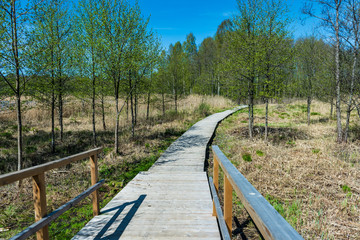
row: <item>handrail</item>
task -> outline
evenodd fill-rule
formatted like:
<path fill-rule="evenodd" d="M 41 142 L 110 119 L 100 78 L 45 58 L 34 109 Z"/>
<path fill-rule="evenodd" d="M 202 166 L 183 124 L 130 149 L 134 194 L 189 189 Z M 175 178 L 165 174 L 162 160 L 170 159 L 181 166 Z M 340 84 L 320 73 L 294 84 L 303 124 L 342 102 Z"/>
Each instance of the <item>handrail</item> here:
<path fill-rule="evenodd" d="M 222 240 L 231 240 L 231 237 L 227 229 L 227 226 L 225 221 L 224 220 L 220 203 L 215 186 L 214 185 L 213 180 L 210 176 L 209 178 L 209 183 L 213 201 L 213 216 L 217 216 L 219 224 Z"/>
<path fill-rule="evenodd" d="M 41 173 L 57 168 L 64 166 L 72 162 L 78 161 L 99 153 L 102 151 L 102 147 L 98 148 L 97 148 L 77 154 L 67 157 L 39 165 L 13 172 L 1 175 L 0 176 L 0 187 L 26 178 L 41 174 Z"/>
<path fill-rule="evenodd" d="M 247 211 L 262 235 L 266 239 L 303 239 L 301 236 L 272 206 L 248 181 L 234 166 L 221 151 L 218 146 L 213 145 L 212 147 L 214 158 L 213 175 L 216 192 L 219 188 L 219 164 L 224 172 L 224 218 L 229 232 L 231 233 L 232 227 L 232 191 L 234 189 Z"/>
<path fill-rule="evenodd" d="M 61 167 L 73 162 L 81 160 L 90 157 L 91 181 L 92 187 L 84 192 L 88 195 L 90 190 L 92 195 L 93 214 L 94 216 L 99 215 L 100 211 L 99 206 L 99 196 L 98 189 L 103 182 L 98 182 L 97 154 L 101 152 L 103 148 L 96 148 L 91 150 L 43 164 L 7 174 L 0 175 L 0 187 L 21 180 L 25 178 L 32 177 L 33 187 L 33 194 L 35 213 L 35 221 L 38 222 L 47 217 L 46 191 L 45 178 L 45 172 L 55 168 Z M 49 240 L 48 227 L 48 222 L 39 230 L 36 233 L 38 240 Z M 79 200 L 79 196 L 85 197 L 82 193 L 80 195 L 61 207 L 69 207 L 73 206 L 73 200 Z M 55 218 L 49 216 L 54 215 L 54 212 L 49 214 L 47 220 L 53 221 Z M 34 224 L 30 226 L 33 227 Z"/>
<path fill-rule="evenodd" d="M 49 224 L 56 219 L 62 214 L 68 210 L 72 207 L 73 207 L 82 200 L 98 189 L 104 184 L 104 180 L 102 180 L 97 183 L 89 188 L 85 191 L 80 194 L 79 195 L 60 207 L 40 220 L 34 223 L 30 226 L 21 232 L 9 239 L 12 240 L 21 240 L 25 239 L 29 237 L 33 234 Z"/>

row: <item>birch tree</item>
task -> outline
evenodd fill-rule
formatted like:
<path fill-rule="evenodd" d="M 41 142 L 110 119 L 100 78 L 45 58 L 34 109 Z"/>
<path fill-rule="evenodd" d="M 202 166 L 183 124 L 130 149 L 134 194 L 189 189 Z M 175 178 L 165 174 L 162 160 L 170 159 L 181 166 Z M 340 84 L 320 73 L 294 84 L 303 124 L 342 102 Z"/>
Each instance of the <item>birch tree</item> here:
<path fill-rule="evenodd" d="M 22 168 L 23 150 L 22 116 L 21 103 L 21 98 L 25 91 L 26 84 L 30 80 L 24 75 L 25 62 L 27 54 L 27 47 L 28 43 L 26 37 L 26 32 L 27 30 L 25 26 L 29 9 L 22 10 L 21 2 L 14 0 L 7 1 L 5 0 L 0 0 L 0 32 L 1 36 L 0 43 L 0 81 L 5 82 L 15 97 L 17 120 L 17 157 L 18 161 L 17 166 L 18 171 Z"/>
<path fill-rule="evenodd" d="M 336 107 L 337 129 L 337 142 L 339 143 L 343 141 L 343 135 L 341 119 L 341 90 L 340 67 L 340 23 L 343 16 L 343 0 L 329 0 L 325 1 L 321 0 L 308 0 L 304 7 L 302 11 L 303 13 L 321 20 L 323 25 L 331 30 L 334 37 L 335 47 L 335 71 L 336 93 Z M 322 9 L 320 14 L 316 13 L 313 7 L 312 3 L 316 3 L 320 5 Z"/>

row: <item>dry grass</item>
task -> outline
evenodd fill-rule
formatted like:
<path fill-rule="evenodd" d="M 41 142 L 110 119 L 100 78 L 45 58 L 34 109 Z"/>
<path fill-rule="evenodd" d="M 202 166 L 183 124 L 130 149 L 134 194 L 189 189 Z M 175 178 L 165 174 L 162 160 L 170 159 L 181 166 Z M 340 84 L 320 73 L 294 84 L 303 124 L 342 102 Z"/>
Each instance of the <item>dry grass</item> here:
<path fill-rule="evenodd" d="M 221 97 L 205 97 L 198 95 L 193 95 L 183 98 L 178 101 L 178 114 L 175 113 L 172 99 L 168 96 L 166 99 L 166 108 L 167 114 L 163 118 L 161 100 L 160 96 L 154 95 L 151 101 L 149 119 L 146 121 L 146 112 L 147 106 L 145 97 L 139 99 L 137 131 L 140 137 L 142 129 L 150 127 L 161 128 L 171 127 L 170 125 L 193 121 L 194 117 L 204 117 L 201 113 L 196 111 L 202 103 L 206 103 L 212 112 L 217 110 L 231 107 L 233 103 L 230 101 Z M 50 151 L 51 113 L 48 107 L 38 103 L 35 107 L 31 107 L 24 110 L 23 115 L 24 137 L 24 146 L 25 154 L 24 167 L 39 164 L 55 156 L 47 154 Z M 77 152 L 91 148 L 92 113 L 90 100 L 80 100 L 71 97 L 65 100 L 63 117 L 64 129 L 66 141 L 64 143 L 58 142 L 57 143 L 61 153 L 64 148 L 68 148 L 64 154 L 73 154 Z M 16 111 L 7 111 L 5 112 L 0 112 L 0 133 L 5 134 L 4 144 L 0 144 L 0 173 L 16 170 Z M 99 133 L 99 137 L 100 145 L 110 145 L 113 140 L 111 139 L 115 124 L 115 102 L 112 97 L 105 98 L 105 115 L 107 131 L 103 130 L 100 105 L 97 107 L 96 128 Z M 120 116 L 120 128 L 121 135 L 128 130 L 131 125 L 131 114 L 125 106 Z M 56 111 L 55 121 L 56 133 L 59 136 L 58 116 Z M 121 107 L 124 101 L 120 100 L 119 104 Z M 1 162 L 6 162 L 6 166 L 1 165 Z M 55 157 L 60 157 L 64 155 L 58 155 Z M 39 153 L 41 154 L 39 161 Z M 35 147 L 39 149 L 32 149 Z"/>
<path fill-rule="evenodd" d="M 230 118 L 220 125 L 215 141 L 229 158 L 236 164 L 239 170 L 274 206 L 299 233 L 306 239 L 360 239 L 360 163 L 360 149 L 356 124 L 358 123 L 357 117 L 353 116 L 351 139 L 350 143 L 346 145 L 339 145 L 335 143 L 335 121 L 328 118 L 331 106 L 320 102 L 314 102 L 312 112 L 320 113 L 311 116 L 312 120 L 309 127 L 306 122 L 305 102 L 299 101 L 288 105 L 271 105 L 269 142 L 265 142 L 262 135 L 264 118 L 263 113 L 264 106 L 257 106 L 255 123 L 256 135 L 253 140 L 248 138 L 247 125 L 247 113 L 242 113 Z M 247 233 L 251 239 L 258 239 L 255 229 L 248 227 L 248 214 L 238 205 L 236 213 L 240 223 L 233 226 L 236 230 L 236 239 L 241 239 L 241 234 Z M 252 162 L 246 162 L 241 159 L 245 153 L 252 155 Z"/>

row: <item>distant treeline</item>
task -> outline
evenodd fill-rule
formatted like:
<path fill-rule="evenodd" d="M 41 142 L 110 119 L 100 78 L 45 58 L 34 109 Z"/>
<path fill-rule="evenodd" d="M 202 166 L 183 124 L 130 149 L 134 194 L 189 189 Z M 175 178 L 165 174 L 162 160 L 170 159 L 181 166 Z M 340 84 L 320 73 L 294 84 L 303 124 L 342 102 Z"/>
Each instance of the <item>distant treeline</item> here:
<path fill-rule="evenodd" d="M 177 95 L 182 94 L 196 93 L 213 95 L 218 94 L 249 105 L 249 136 L 253 137 L 253 106 L 255 101 L 261 101 L 266 104 L 265 137 L 267 139 L 268 113 L 268 106 L 269 100 L 279 100 L 283 98 L 307 98 L 307 106 L 308 124 L 310 124 L 311 102 L 315 98 L 325 101 L 331 104 L 330 118 L 336 110 L 337 126 L 337 142 L 347 142 L 351 112 L 356 108 L 360 118 L 360 85 L 359 76 L 360 70 L 358 61 L 360 21 L 360 0 L 334 0 L 324 1 L 316 0 L 307 2 L 302 9 L 303 17 L 318 18 L 322 22 L 319 27 L 326 36 L 320 37 L 313 34 L 296 40 L 292 37 L 291 28 L 292 20 L 287 9 L 286 1 L 278 0 L 237 0 L 238 6 L 238 12 L 230 19 L 225 20 L 220 24 L 214 37 L 208 37 L 197 47 L 194 34 L 190 33 L 183 43 L 177 42 L 169 47 L 168 52 L 162 51 L 161 62 L 156 75 L 165 86 L 171 86 L 163 91 L 172 90 L 176 100 Z M 342 127 L 341 120 L 341 110 L 346 109 L 346 124 Z M 315 12 L 312 4 L 316 4 L 319 13 Z"/>

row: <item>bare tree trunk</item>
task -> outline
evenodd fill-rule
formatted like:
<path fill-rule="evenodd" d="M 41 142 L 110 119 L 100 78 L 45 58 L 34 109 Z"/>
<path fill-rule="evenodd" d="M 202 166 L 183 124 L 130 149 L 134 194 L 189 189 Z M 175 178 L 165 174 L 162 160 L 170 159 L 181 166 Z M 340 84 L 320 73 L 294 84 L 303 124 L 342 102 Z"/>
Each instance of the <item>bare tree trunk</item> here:
<path fill-rule="evenodd" d="M 116 154 L 119 153 L 119 143 L 118 138 L 119 138 L 118 134 L 119 128 L 119 120 L 120 116 L 119 109 L 119 86 L 118 79 L 115 73 L 113 73 L 113 78 L 115 94 L 116 113 L 115 133 L 115 152 Z"/>
<path fill-rule="evenodd" d="M 21 108 L 21 96 L 18 94 L 17 93 L 16 99 L 17 113 L 18 131 L 17 130 L 18 136 L 18 171 L 21 170 L 22 158 L 22 147 L 23 149 L 22 140 L 22 125 Z M 16 87 L 19 88 L 18 86 Z M 16 84 L 18 85 L 18 83 Z"/>
<path fill-rule="evenodd" d="M 131 115 L 132 131 L 132 137 L 136 136 L 135 135 L 135 121 L 134 110 L 133 95 L 134 94 L 130 93 L 130 101 L 131 105 L 130 103 Z"/>
<path fill-rule="evenodd" d="M 51 106 L 51 149 L 52 153 L 55 153 L 55 100 L 55 77 L 53 73 L 52 74 L 52 89 Z"/>
<path fill-rule="evenodd" d="M 16 97 L 17 119 L 17 132 L 18 154 L 18 170 L 21 170 L 22 161 L 23 155 L 22 151 L 23 147 L 22 132 L 22 124 L 21 105 L 20 76 L 20 66 L 18 49 L 17 28 L 17 24 L 16 20 L 17 20 L 15 5 L 15 0 L 11 1 L 11 14 L 10 12 L 11 17 L 12 39 L 12 49 L 15 63 L 16 77 L 16 87 L 15 91 Z"/>
<path fill-rule="evenodd" d="M 129 103 L 127 100 L 126 104 L 126 108 L 127 122 L 129 118 Z"/>
<path fill-rule="evenodd" d="M 333 104 L 334 106 L 333 102 L 333 98 L 332 96 L 330 101 L 332 102 L 330 102 L 331 106 L 330 111 L 330 119 L 332 119 L 333 115 Z"/>
<path fill-rule="evenodd" d="M 59 94 L 58 99 L 59 97 L 58 102 L 59 100 L 58 105 L 59 120 L 60 130 L 60 140 L 62 143 L 63 139 L 63 107 L 62 90 L 60 86 L 60 89 Z M 60 81 L 60 85 L 62 85 L 61 83 L 61 79 Z"/>
<path fill-rule="evenodd" d="M 97 144 L 96 137 L 96 121 L 95 117 L 96 113 L 96 104 L 95 100 L 96 96 L 96 81 L 95 70 L 94 51 L 92 48 L 92 91 L 92 116 L 93 134 L 93 142 L 94 148 Z"/>
<path fill-rule="evenodd" d="M 249 97 L 248 101 L 249 111 L 248 109 L 249 115 L 249 137 L 252 138 L 253 138 L 253 107 L 254 103 L 253 90 L 252 83 L 250 83 L 249 90 Z"/>
<path fill-rule="evenodd" d="M 178 109 L 177 108 L 177 91 L 175 88 L 175 94 L 174 98 L 175 104 L 175 111 L 177 114 Z"/>
<path fill-rule="evenodd" d="M 103 130 L 106 131 L 106 128 L 105 115 L 104 99 L 104 98 L 103 94 L 101 97 L 101 104 L 102 112 L 102 116 Z"/>
<path fill-rule="evenodd" d="M 149 89 L 147 99 L 147 109 L 146 120 L 150 119 L 149 118 L 150 103 L 150 94 L 151 94 Z"/>
<path fill-rule="evenodd" d="M 311 96 L 308 96 L 307 101 L 307 122 L 308 126 L 310 125 L 310 121 L 311 109 L 311 103 L 312 101 Z"/>
<path fill-rule="evenodd" d="M 358 116 L 360 119 L 360 108 L 359 104 L 355 103 L 355 106 L 357 110 Z"/>
<path fill-rule="evenodd" d="M 56 86 L 54 69 L 55 69 L 54 55 L 54 51 L 52 47 L 51 48 L 51 85 L 52 89 L 51 98 L 51 152 L 54 153 L 55 153 L 56 148 L 55 144 L 55 113 L 56 105 L 55 90 Z"/>
<path fill-rule="evenodd" d="M 269 102 L 268 98 L 265 98 L 265 105 L 266 103 L 265 107 L 266 105 L 265 110 L 266 110 L 265 113 L 265 141 L 269 140 L 268 139 L 268 106 Z"/>
<path fill-rule="evenodd" d="M 340 78 L 340 72 L 339 51 L 340 46 L 339 31 L 339 18 L 340 4 L 342 3 L 337 3 L 336 10 L 336 19 L 335 28 L 336 40 L 335 57 L 336 71 L 335 75 L 336 81 L 336 105 L 337 125 L 337 142 L 339 143 L 343 141 L 342 131 L 341 116 L 341 96 L 340 87 L 341 83 Z"/>
<path fill-rule="evenodd" d="M 346 124 L 345 128 L 344 141 L 347 142 L 348 138 L 349 127 L 350 117 L 352 109 L 352 103 L 353 93 L 355 78 L 355 73 L 357 61 L 357 46 L 355 46 L 354 53 L 353 52 L 354 57 L 352 69 L 351 83 L 350 88 L 349 99 L 347 105 L 347 109 Z"/>
<path fill-rule="evenodd" d="M 119 145 L 118 147 L 118 138 L 119 122 L 119 107 L 118 103 L 119 99 L 118 100 L 118 95 L 117 93 L 115 98 L 116 108 L 116 116 L 115 133 L 115 153 L 116 153 L 120 152 L 118 150 Z"/>
<path fill-rule="evenodd" d="M 163 95 L 165 95 L 163 91 L 162 93 L 162 106 L 163 118 L 165 115 L 165 96 Z"/>
<path fill-rule="evenodd" d="M 132 133 L 132 137 L 136 136 L 135 135 L 135 123 L 134 108 L 133 97 L 133 93 L 131 90 L 130 95 L 130 102 L 131 118 Z M 131 73 L 129 70 L 129 88 L 132 89 L 132 82 L 131 77 Z"/>

